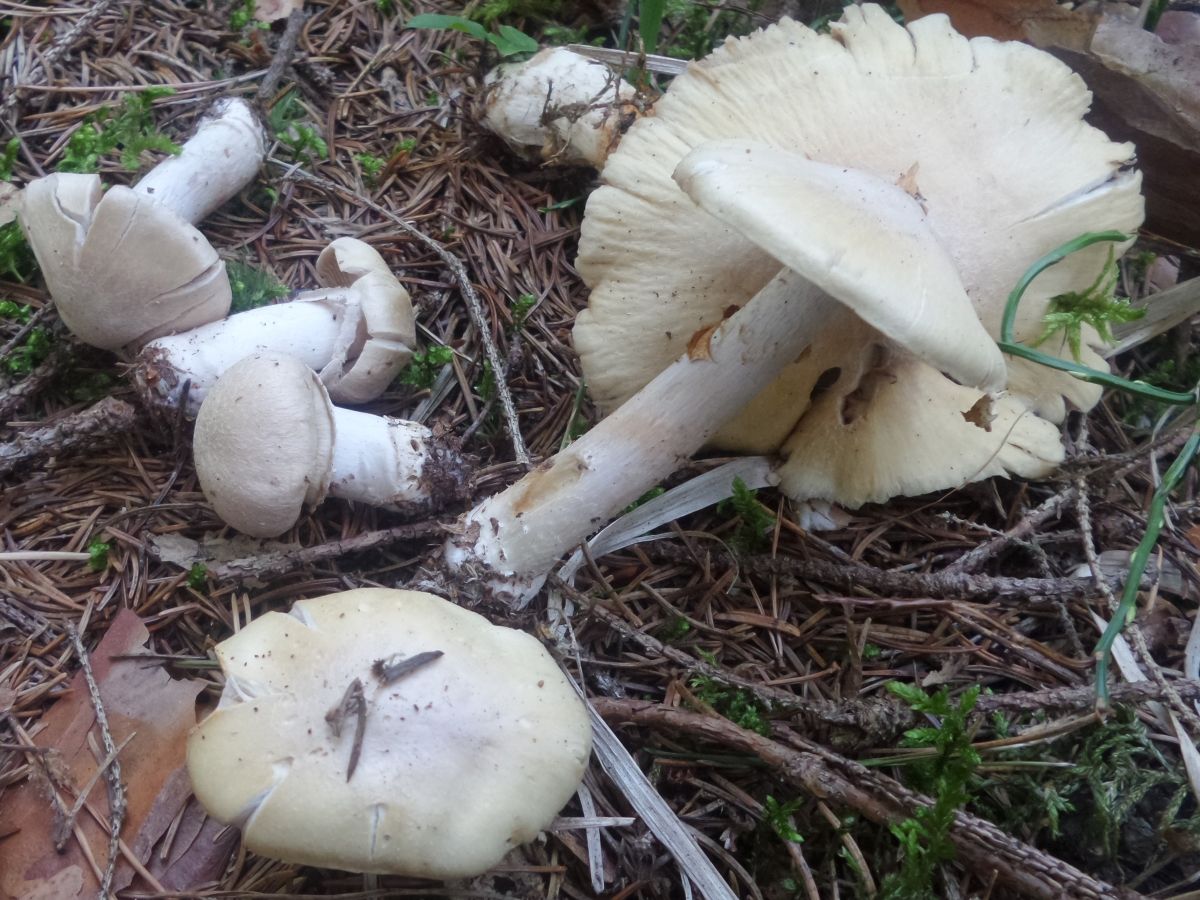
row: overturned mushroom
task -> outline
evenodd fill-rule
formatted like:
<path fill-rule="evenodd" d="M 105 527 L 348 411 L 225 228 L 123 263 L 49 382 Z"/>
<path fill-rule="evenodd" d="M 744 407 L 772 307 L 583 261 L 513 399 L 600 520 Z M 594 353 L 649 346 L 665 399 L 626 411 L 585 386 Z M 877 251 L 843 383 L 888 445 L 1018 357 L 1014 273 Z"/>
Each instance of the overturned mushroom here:
<path fill-rule="evenodd" d="M 187 386 L 186 414 L 194 417 L 209 390 L 229 367 L 244 357 L 263 351 L 275 351 L 296 357 L 318 373 L 334 402 L 355 404 L 369 402 L 381 394 L 410 359 L 417 340 L 411 300 L 376 250 L 363 242 L 352 238 L 338 238 L 322 251 L 317 262 L 318 279 L 325 289 L 302 292 L 290 301 L 243 312 L 193 330 L 155 339 L 145 346 L 138 357 L 135 379 L 151 406 L 175 407 L 182 401 L 183 389 Z"/>
<path fill-rule="evenodd" d="M 445 879 L 478 875 L 547 826 L 576 789 L 590 755 L 590 723 L 585 708 L 546 650 L 527 633 L 492 625 L 481 616 L 427 593 L 365 588 L 296 603 L 289 614 L 268 612 L 215 648 L 227 681 L 218 708 L 188 738 L 188 769 L 197 798 L 217 820 L 241 827 L 247 848 L 278 859 L 317 866 Z"/>
<path fill-rule="evenodd" d="M 520 603 L 528 598 L 557 558 L 706 443 L 761 452 L 785 446 L 784 487 L 799 497 L 831 496 L 853 504 L 1004 472 L 1043 475 L 1062 457 L 1056 427 L 1068 400 L 1087 408 L 1098 396 L 1091 386 L 1015 360 L 1006 380 L 1012 397 L 993 396 L 1006 385 L 1005 368 L 987 329 L 997 327 L 1005 295 L 1032 261 L 1084 229 L 1136 227 L 1142 214 L 1138 174 L 1122 169 L 1131 152 L 1081 121 L 1089 95 L 1080 81 L 1052 57 L 1028 47 L 962 39 L 941 16 L 923 19 L 906 31 L 876 6 L 851 7 L 829 37 L 789 21 L 724 46 L 676 80 L 651 117 L 637 122 L 604 167 L 605 184 L 588 201 L 579 264 L 594 293 L 575 330 L 589 385 L 612 413 L 577 442 L 470 513 L 445 553 L 454 578 Z M 1048 297 L 1090 284 L 1103 258 L 1085 252 L 1047 273 L 1017 328 L 1022 335 L 1038 334 Z"/>
<path fill-rule="evenodd" d="M 205 238 L 193 225 L 254 179 L 264 155 L 262 128 L 248 105 L 237 99 L 225 101 L 199 123 L 195 135 L 184 144 L 180 154 L 159 164 L 132 188 L 115 186 L 103 191 L 98 175 L 58 173 L 28 183 L 18 217 L 64 323 L 82 341 L 111 351 L 217 320 L 227 313 L 232 295 L 223 264 Z"/>
<path fill-rule="evenodd" d="M 546 48 L 523 63 L 504 64 L 488 74 L 484 124 L 514 148 L 549 164 L 602 166 L 606 157 L 638 114 L 635 89 L 605 65 L 563 48 Z"/>
<path fill-rule="evenodd" d="M 983 325 L 995 337 L 1006 295 L 1026 268 L 1043 254 L 1087 230 L 1135 230 L 1142 220 L 1139 173 L 1128 169 L 1133 147 L 1115 143 L 1082 120 L 1091 96 L 1082 81 L 1053 56 L 1023 44 L 965 39 L 941 16 L 930 16 L 903 28 L 876 5 L 850 6 L 826 36 L 787 20 L 743 39 L 730 40 L 675 80 L 650 117 L 633 125 L 603 169 L 604 184 L 589 198 L 577 264 L 591 291 L 588 309 L 577 318 L 574 336 L 589 389 L 605 412 L 619 408 L 703 333 L 759 292 L 790 261 L 762 233 L 767 226 L 785 232 L 817 211 L 785 201 L 787 159 L 808 160 L 871 174 L 913 193 L 937 242 L 944 246 Z M 1087 410 L 1098 400 L 1100 388 L 1020 359 L 1009 361 L 1008 396 L 995 401 L 990 433 L 972 421 L 978 396 L 859 315 L 831 326 L 712 437 L 712 447 L 737 451 L 782 454 L 781 488 L 797 499 L 824 499 L 851 505 L 948 488 L 993 475 L 1043 476 L 1063 458 L 1053 429 L 1069 404 Z M 1035 340 L 1050 297 L 1089 286 L 1104 262 L 1105 247 L 1077 253 L 1040 279 L 1022 303 L 1017 338 Z M 702 172 L 696 159 L 685 184 L 671 178 L 683 158 L 714 141 L 740 142 L 779 152 L 773 172 L 754 172 L 727 143 L 719 167 Z M 844 232 L 843 241 L 885 247 L 890 236 Z M 1083 362 L 1096 368 L 1104 362 L 1087 346 Z M 1064 356 L 1066 345 L 1042 346 Z"/>

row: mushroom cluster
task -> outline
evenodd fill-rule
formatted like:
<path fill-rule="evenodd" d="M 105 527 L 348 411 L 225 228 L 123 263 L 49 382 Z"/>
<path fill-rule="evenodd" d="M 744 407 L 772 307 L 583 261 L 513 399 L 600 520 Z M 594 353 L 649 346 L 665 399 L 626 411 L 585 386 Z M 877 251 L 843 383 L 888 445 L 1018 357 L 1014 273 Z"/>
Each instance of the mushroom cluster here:
<path fill-rule="evenodd" d="M 636 121 L 604 164 L 601 186 L 589 197 L 577 265 L 592 293 L 574 332 L 588 386 L 609 415 L 579 441 L 470 513 L 445 550 L 457 578 L 520 603 L 538 586 L 555 559 L 705 445 L 782 455 L 781 487 L 793 497 L 827 499 L 851 505 L 960 485 L 992 475 L 1044 476 L 1063 456 L 1057 425 L 1070 405 L 1087 410 L 1099 399 L 1098 387 L 1017 359 L 1005 366 L 994 341 L 1008 291 L 1035 259 L 1087 230 L 1135 231 L 1144 215 L 1131 145 L 1115 143 L 1083 120 L 1091 96 L 1082 81 L 1053 56 L 1023 44 L 964 38 L 940 15 L 902 27 L 876 5 L 850 6 L 826 36 L 788 20 L 720 47 L 675 79 L 651 115 Z M 1026 293 L 1015 333 L 1020 340 L 1037 338 L 1051 297 L 1088 288 L 1105 261 L 1103 248 L 1088 248 L 1051 269 Z M 1090 345 L 1082 362 L 1104 365 Z M 1066 343 L 1042 348 L 1066 356 Z"/>
<path fill-rule="evenodd" d="M 575 791 L 590 755 L 591 727 L 585 707 L 543 646 L 524 632 L 492 625 L 485 618 L 425 592 L 364 589 L 297 602 L 289 614 L 268 612 L 215 648 L 226 681 L 218 708 L 193 731 L 188 744 L 188 767 L 196 797 L 217 820 L 241 827 L 247 848 L 281 860 L 366 872 L 387 872 L 442 879 L 478 875 L 547 826 Z"/>

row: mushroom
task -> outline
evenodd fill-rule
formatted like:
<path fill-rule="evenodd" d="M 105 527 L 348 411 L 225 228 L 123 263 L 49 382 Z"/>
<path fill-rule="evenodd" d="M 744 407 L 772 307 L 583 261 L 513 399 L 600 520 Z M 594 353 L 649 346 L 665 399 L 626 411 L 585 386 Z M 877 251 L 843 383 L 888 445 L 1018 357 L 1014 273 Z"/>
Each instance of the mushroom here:
<path fill-rule="evenodd" d="M 227 314 L 232 294 L 223 266 L 210 244 L 193 225 L 252 180 L 264 157 L 263 129 L 245 102 L 235 99 L 222 102 L 199 125 L 178 156 L 163 161 L 132 188 L 114 186 L 104 191 L 96 174 L 55 173 L 27 184 L 18 217 L 64 323 L 82 341 L 110 351 L 213 321 Z"/>
<path fill-rule="evenodd" d="M 479 875 L 547 826 L 579 785 L 590 753 L 591 732 L 587 710 L 543 646 L 524 632 L 493 625 L 483 617 L 425 592 L 362 589 L 297 602 L 289 614 L 270 611 L 215 647 L 226 681 L 218 708 L 190 734 L 186 761 L 196 797 L 216 820 L 240 826 L 249 850 L 290 862 L 358 871 L 447 879 Z"/>
<path fill-rule="evenodd" d="M 255 537 L 274 537 L 293 526 L 304 506 L 314 506 L 330 495 L 414 514 L 441 507 L 465 494 L 469 480 L 464 460 L 422 424 L 333 407 L 325 387 L 313 370 L 295 357 L 269 351 L 244 358 L 224 372 L 201 405 L 194 432 L 194 460 L 202 490 L 220 518 L 238 530 Z"/>
<path fill-rule="evenodd" d="M 525 62 L 502 65 L 488 73 L 483 123 L 517 151 L 549 164 L 602 166 L 606 157 L 638 114 L 636 89 L 603 64 L 563 48 L 545 48 Z"/>
<path fill-rule="evenodd" d="M 1091 97 L 1082 81 L 1053 56 L 1023 44 L 961 37 L 943 16 L 929 16 L 903 28 L 877 5 L 850 6 L 826 36 L 789 20 L 723 46 L 676 78 L 649 118 L 636 122 L 605 164 L 602 186 L 589 198 L 576 265 L 591 290 L 588 309 L 578 317 L 573 335 L 589 390 L 603 411 L 616 410 L 685 350 L 690 340 L 748 301 L 789 262 L 749 222 L 771 208 L 783 232 L 814 212 L 773 193 L 787 182 L 778 172 L 761 180 L 732 161 L 737 151 L 726 146 L 723 170 L 747 192 L 738 205 L 753 206 L 732 222 L 672 175 L 687 154 L 714 141 L 739 141 L 876 176 L 916 194 L 930 231 L 948 252 L 983 325 L 995 337 L 1007 294 L 1032 261 L 1086 230 L 1136 230 L 1143 216 L 1139 173 L 1127 168 L 1134 152 L 1082 121 Z M 994 475 L 1045 476 L 1062 458 L 1061 444 L 1049 436 L 1070 405 L 1087 410 L 1099 400 L 1100 388 L 1020 359 L 1009 361 L 1008 397 L 996 400 L 990 433 L 966 417 L 978 396 L 903 349 L 884 331 L 852 315 L 832 325 L 711 438 L 715 449 L 782 454 L 781 488 L 796 499 L 830 500 L 851 506 L 952 487 Z M 1035 340 L 1050 297 L 1089 286 L 1104 262 L 1106 247 L 1076 253 L 1038 281 L 1022 303 L 1017 337 Z M 841 241 L 887 243 L 890 238 L 847 231 Z M 1095 368 L 1104 364 L 1090 346 L 1081 361 Z M 688 180 L 713 188 L 716 172 Z M 1066 345 L 1041 348 L 1068 355 Z"/>
<path fill-rule="evenodd" d="M 706 443 L 760 452 L 784 448 L 783 487 L 793 494 L 859 503 L 1012 471 L 1031 477 L 1046 473 L 1062 456 L 1056 426 L 1068 400 L 1085 409 L 1096 401 L 1093 386 L 1014 360 L 1008 378 L 993 339 L 1006 294 L 1031 262 L 1078 233 L 1095 227 L 1133 229 L 1142 218 L 1138 174 L 1122 169 L 1131 152 L 1082 122 L 1089 95 L 1081 82 L 1051 56 L 1026 46 L 962 38 L 940 17 L 923 18 L 906 31 L 876 6 L 850 7 L 829 37 L 789 21 L 725 45 L 674 82 L 651 116 L 635 123 L 607 164 L 584 221 L 579 266 L 593 293 L 575 331 L 588 382 L 612 413 L 573 445 L 471 512 L 444 550 L 450 580 L 519 604 L 532 595 L 558 556 L 605 522 Z M 1037 336 L 1048 297 L 1090 284 L 1104 257 L 1084 252 L 1046 273 L 1023 309 L 1018 334 Z"/>
<path fill-rule="evenodd" d="M 323 250 L 317 260 L 318 279 L 325 289 L 303 292 L 286 302 L 243 312 L 186 332 L 160 337 L 147 344 L 139 354 L 134 378 L 150 406 L 173 408 L 183 402 L 183 387 L 187 385 L 185 413 L 193 418 L 209 390 L 230 366 L 253 353 L 270 350 L 297 357 L 318 373 L 333 402 L 356 404 L 377 399 L 411 358 L 416 343 L 415 322 L 410 298 L 376 250 L 355 238 L 338 238 Z"/>

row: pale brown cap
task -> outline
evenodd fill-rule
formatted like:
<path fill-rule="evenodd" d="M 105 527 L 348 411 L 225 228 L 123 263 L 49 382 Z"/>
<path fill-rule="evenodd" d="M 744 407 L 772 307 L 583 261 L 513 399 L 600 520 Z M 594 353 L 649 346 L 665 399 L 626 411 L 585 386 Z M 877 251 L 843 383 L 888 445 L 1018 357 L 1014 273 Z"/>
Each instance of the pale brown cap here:
<path fill-rule="evenodd" d="M 296 603 L 289 616 L 272 611 L 215 648 L 227 681 L 218 709 L 193 732 L 188 743 L 188 768 L 197 798 L 217 820 L 241 826 L 248 849 L 290 862 L 368 872 L 384 872 L 443 879 L 478 875 L 547 826 L 578 786 L 590 753 L 591 730 L 587 710 L 545 649 L 529 634 L 502 627 L 429 593 L 364 588 Z M 377 660 L 400 662 L 436 650 L 443 655 L 388 684 L 378 672 Z M 361 689 L 363 720 L 361 746 L 352 769 L 358 713 L 342 704 L 355 681 Z"/>

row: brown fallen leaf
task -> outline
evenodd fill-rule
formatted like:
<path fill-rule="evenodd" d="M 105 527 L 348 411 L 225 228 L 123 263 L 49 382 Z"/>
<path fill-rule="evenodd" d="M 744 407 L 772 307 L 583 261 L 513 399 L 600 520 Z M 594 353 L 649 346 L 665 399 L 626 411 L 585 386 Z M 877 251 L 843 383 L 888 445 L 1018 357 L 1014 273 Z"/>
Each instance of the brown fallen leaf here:
<path fill-rule="evenodd" d="M 983 394 L 968 410 L 962 413 L 963 418 L 968 422 L 990 433 L 992 429 L 992 423 L 998 418 L 994 410 L 994 397 L 989 394 Z"/>
<path fill-rule="evenodd" d="M 203 685 L 197 680 L 172 680 L 161 666 L 118 657 L 144 652 L 149 634 L 134 612 L 121 610 L 90 658 L 115 743 L 124 746 L 119 756 L 128 805 L 121 839 L 144 861 L 191 794 L 183 768 L 187 733 L 195 723 L 195 700 Z M 55 810 L 46 793 L 46 785 L 31 779 L 6 793 L 0 809 L 0 832 L 16 832 L 0 843 L 0 898 L 42 897 L 63 900 L 96 896 L 98 882 L 75 837 L 69 840 L 62 855 L 54 851 Z M 52 750 L 49 761 L 71 788 L 62 799 L 68 806 L 74 801 L 74 790 L 87 783 L 97 770 L 97 759 L 87 742 L 95 727 L 95 716 L 81 672 L 71 681 L 71 690 L 44 715 L 33 743 Z M 109 838 L 85 809 L 77 819 L 77 831 L 86 841 L 98 866 L 105 866 Z M 88 795 L 90 805 L 104 817 L 108 812 L 108 797 L 102 778 Z M 117 865 L 114 891 L 132 884 L 135 872 L 124 859 Z"/>
<path fill-rule="evenodd" d="M 1021 40 L 1026 37 L 1025 24 L 1033 18 L 1070 18 L 1071 12 L 1060 7 L 1055 0 L 897 0 L 907 23 L 931 14 L 947 14 L 957 31 L 969 37 L 987 36 L 1003 40 Z"/>
<path fill-rule="evenodd" d="M 1200 246 L 1200 218 L 1194 214 L 1200 198 L 1200 89 L 1200 42 L 1171 43 L 1118 14 L 1068 8 L 1051 0 L 898 0 L 908 22 L 933 13 L 946 13 L 957 30 L 971 37 L 984 36 L 1008 40 L 1025 40 L 1059 57 L 1084 79 L 1095 98 L 1087 120 L 1117 141 L 1130 141 L 1136 145 L 1139 169 L 1143 172 L 1148 231 L 1184 246 Z"/>
<path fill-rule="evenodd" d="M 1115 140 L 1132 141 L 1137 148 L 1138 164 L 1143 173 L 1147 208 L 1147 228 L 1155 234 L 1184 245 L 1200 247 L 1200 218 L 1194 214 L 1200 203 L 1200 79 L 1200 44 L 1171 44 L 1128 21 L 1109 15 L 1098 21 L 1089 33 L 1043 21 L 1028 22 L 1026 29 L 1030 41 L 1062 59 L 1085 79 L 1095 98 L 1089 120 Z"/>

